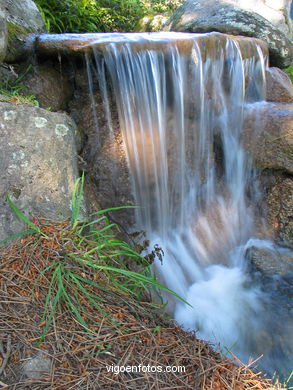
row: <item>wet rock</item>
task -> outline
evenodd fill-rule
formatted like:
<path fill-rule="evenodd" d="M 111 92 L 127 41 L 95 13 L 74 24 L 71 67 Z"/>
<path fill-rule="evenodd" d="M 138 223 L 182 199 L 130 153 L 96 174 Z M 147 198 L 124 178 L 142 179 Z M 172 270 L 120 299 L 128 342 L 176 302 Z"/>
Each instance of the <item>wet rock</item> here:
<path fill-rule="evenodd" d="M 264 275 L 273 277 L 276 275 L 283 277 L 289 276 L 293 276 L 293 253 L 290 249 L 286 248 L 279 247 L 272 244 L 272 248 L 260 247 L 253 246 L 249 251 L 249 258 L 256 270 L 261 271 Z"/>
<path fill-rule="evenodd" d="M 35 95 L 42 108 L 50 108 L 52 111 L 65 110 L 69 101 L 73 94 L 73 88 L 65 72 L 61 73 L 55 69 L 52 65 L 43 64 L 36 67 L 34 69 L 21 83 L 26 86 L 25 94 L 31 95 Z"/>
<path fill-rule="evenodd" d="M 50 374 L 51 368 L 52 363 L 50 358 L 46 357 L 43 353 L 39 353 L 39 354 L 32 358 L 28 359 L 25 363 L 23 367 L 23 371 L 26 377 L 32 379 L 39 379 L 43 377 L 41 376 L 47 376 Z"/>
<path fill-rule="evenodd" d="M 292 314 L 293 307 L 292 303 L 293 293 L 293 252 L 289 249 L 271 244 L 267 246 L 252 246 L 248 251 L 246 255 L 250 264 L 251 270 L 254 274 L 258 274 L 260 275 L 264 290 L 270 294 L 271 298 L 279 306 L 278 311 L 282 308 L 282 310 Z"/>
<path fill-rule="evenodd" d="M 196 32 L 201 33 L 215 31 L 235 35 L 241 35 L 259 38 L 263 40 L 268 44 L 270 53 L 270 61 L 271 65 L 283 68 L 292 64 L 293 51 L 290 39 L 284 33 L 262 16 L 255 12 L 246 10 L 237 5 L 239 3 L 232 1 L 216 0 L 187 0 L 182 6 L 178 8 L 167 23 L 168 25 L 167 29 L 172 31 L 191 32 Z"/>
<path fill-rule="evenodd" d="M 31 0 L 3 0 L 0 4 L 0 18 L 2 13 L 6 13 L 7 36 L 6 38 L 8 42 L 5 58 L 5 62 L 14 62 L 22 56 L 23 52 L 23 47 L 25 43 L 27 35 L 33 33 L 39 33 L 45 31 L 44 24 L 40 13 L 35 3 Z M 0 31 L 1 33 L 1 26 Z"/>
<path fill-rule="evenodd" d="M 53 113 L 39 108 L 26 105 L 17 105 L 6 103 L 0 103 L 0 236 L 0 240 L 24 229 L 23 225 L 15 216 L 6 200 L 7 192 L 11 198 L 28 217 L 39 216 L 61 220 L 70 216 L 71 196 L 75 181 L 78 175 L 77 162 L 77 155 L 75 143 L 75 137 L 76 127 L 73 121 L 65 114 Z"/>
<path fill-rule="evenodd" d="M 267 84 L 266 93 L 266 100 L 272 102 L 276 102 L 289 103 L 293 102 L 293 86 L 290 79 L 289 75 L 283 72 L 279 68 L 273 67 L 266 70 L 266 80 Z"/>
<path fill-rule="evenodd" d="M 259 169 L 277 169 L 293 174 L 293 107 L 291 104 L 273 103 L 266 103 L 262 102 L 250 105 L 247 111 L 247 117 L 244 125 L 243 138 L 244 146 L 246 150 L 252 157 L 254 161 L 254 166 Z"/>
<path fill-rule="evenodd" d="M 290 249 L 274 245 L 272 242 L 265 242 L 260 239 L 260 245 L 252 245 L 248 250 L 246 254 L 252 277 L 258 285 L 261 285 L 262 295 L 264 300 L 265 310 L 263 314 L 263 326 L 258 343 L 264 342 L 264 347 L 259 353 L 263 353 L 267 348 L 271 349 L 271 355 L 282 359 L 282 366 L 277 370 L 280 376 L 284 375 L 284 379 L 288 377 L 291 369 L 290 364 L 293 352 L 292 331 L 293 322 L 292 318 L 293 308 L 292 300 L 293 296 L 293 253 Z M 262 339 L 266 334 L 266 329 L 268 338 Z M 271 363 L 270 362 L 266 369 L 268 369 Z"/>
<path fill-rule="evenodd" d="M 293 183 L 292 179 L 293 167 L 293 109 L 292 104 L 272 103 L 257 103 L 250 106 L 250 110 L 244 125 L 243 138 L 243 143 L 246 150 L 252 158 L 254 167 L 260 171 L 259 176 L 260 188 L 263 194 L 263 198 L 259 206 L 264 218 L 267 231 L 266 233 L 278 241 L 293 243 Z"/>

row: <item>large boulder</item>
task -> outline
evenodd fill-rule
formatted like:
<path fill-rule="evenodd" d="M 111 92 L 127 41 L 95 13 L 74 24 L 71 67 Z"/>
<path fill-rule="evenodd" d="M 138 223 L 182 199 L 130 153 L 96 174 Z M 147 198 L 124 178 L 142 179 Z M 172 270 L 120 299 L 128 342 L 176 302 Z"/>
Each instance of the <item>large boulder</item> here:
<path fill-rule="evenodd" d="M 33 33 L 40 33 L 45 30 L 43 21 L 40 13 L 36 5 L 33 0 L 2 0 L 0 3 L 0 35 L 4 24 L 1 23 L 1 15 L 5 15 L 6 26 L 5 33 L 6 35 L 4 39 L 7 41 L 7 50 L 4 58 L 6 62 L 14 62 L 22 56 L 23 50 L 27 35 Z"/>
<path fill-rule="evenodd" d="M 243 9 L 237 5 L 237 1 L 221 0 L 187 0 L 182 6 L 178 8 L 168 22 L 166 29 L 173 31 L 190 32 L 195 32 L 200 33 L 216 31 L 234 35 L 241 35 L 259 38 L 267 42 L 270 53 L 270 62 L 272 66 L 283 68 L 292 64 L 293 50 L 291 42 L 283 32 L 262 16 L 254 12 Z"/>
<path fill-rule="evenodd" d="M 70 216 L 71 196 L 75 181 L 78 175 L 77 160 L 77 153 L 75 143 L 75 137 L 76 127 L 74 123 L 66 114 L 54 113 L 36 107 L 25 105 L 16 105 L 8 103 L 0 103 L 0 200 L 1 204 L 0 213 L 0 240 L 11 234 L 23 230 L 24 226 L 16 217 L 12 211 L 6 199 L 8 192 L 11 198 L 27 216 L 44 217 L 54 219 L 64 219 Z"/>

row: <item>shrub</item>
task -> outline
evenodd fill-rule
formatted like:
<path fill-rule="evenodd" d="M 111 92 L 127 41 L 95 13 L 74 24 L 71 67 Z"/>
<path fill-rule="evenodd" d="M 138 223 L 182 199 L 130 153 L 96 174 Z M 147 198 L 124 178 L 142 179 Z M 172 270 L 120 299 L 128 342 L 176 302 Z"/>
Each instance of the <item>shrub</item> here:
<path fill-rule="evenodd" d="M 62 1 L 58 0 L 35 0 L 38 6 L 44 19 L 48 32 L 53 33 L 73 32 L 77 33 L 84 32 L 92 32 L 129 31 L 133 29 L 137 19 L 141 17 L 144 13 L 144 6 L 141 0 L 118 0 L 114 2 L 110 0 L 66 0 Z"/>
<path fill-rule="evenodd" d="M 43 0 L 34 0 L 39 8 L 45 22 L 48 32 L 53 33 L 58 33 L 71 32 L 75 33 L 90 32 L 118 32 L 133 31 L 139 19 L 145 15 L 166 12 L 171 12 L 181 4 L 183 0 L 115 0 Z"/>

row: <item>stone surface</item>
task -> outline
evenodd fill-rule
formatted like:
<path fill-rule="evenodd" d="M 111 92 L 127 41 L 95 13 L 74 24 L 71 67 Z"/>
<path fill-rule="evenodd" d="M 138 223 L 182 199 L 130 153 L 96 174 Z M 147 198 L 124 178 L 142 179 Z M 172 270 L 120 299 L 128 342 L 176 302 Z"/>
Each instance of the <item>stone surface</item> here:
<path fill-rule="evenodd" d="M 292 179 L 293 167 L 293 108 L 292 104 L 278 103 L 258 103 L 252 105 L 246 121 L 244 125 L 243 140 L 245 149 L 252 157 L 254 167 L 260 171 L 259 179 L 263 197 L 260 207 L 264 218 L 267 234 L 276 240 L 293 244 L 293 183 Z"/>
<path fill-rule="evenodd" d="M 293 343 L 284 342 L 284 335 L 287 333 L 291 341 L 293 321 L 292 317 L 293 309 L 292 299 L 293 297 L 293 251 L 287 248 L 276 246 L 272 242 L 260 241 L 259 245 L 253 246 L 249 248 L 246 254 L 252 275 L 257 284 L 262 284 L 262 293 L 266 293 L 265 294 L 268 305 L 269 324 L 272 325 L 274 320 L 273 316 L 275 313 L 275 320 L 279 323 L 280 319 L 288 329 L 281 335 L 278 344 L 282 346 L 290 361 L 293 351 Z"/>
<path fill-rule="evenodd" d="M 6 55 L 6 52 L 8 40 L 7 30 L 6 13 L 5 9 L 2 8 L 0 4 L 0 63 L 3 61 Z"/>
<path fill-rule="evenodd" d="M 266 79 L 267 83 L 266 94 L 266 101 L 288 103 L 293 102 L 293 86 L 290 79 L 289 75 L 283 72 L 278 68 L 272 67 L 274 68 L 269 68 L 266 72 Z"/>
<path fill-rule="evenodd" d="M 291 0 L 229 0 L 225 0 L 228 2 L 236 5 L 243 9 L 252 11 L 260 15 L 269 21 L 274 25 L 286 35 L 292 35 L 292 21 L 290 17 L 290 12 Z"/>
<path fill-rule="evenodd" d="M 293 108 L 292 104 L 273 103 L 266 103 L 262 102 L 250 105 L 250 111 L 247 112 L 247 118 L 244 125 L 243 138 L 244 146 L 246 150 L 252 157 L 254 161 L 254 166 L 259 169 L 278 169 L 293 174 Z"/>
<path fill-rule="evenodd" d="M 23 371 L 26 377 L 32 379 L 39 379 L 43 377 L 41 376 L 47 376 L 50 374 L 52 363 L 50 358 L 46 357 L 46 355 L 42 353 L 38 353 L 35 357 L 28 359 L 23 366 Z"/>
<path fill-rule="evenodd" d="M 7 33 L 8 46 L 6 51 L 5 62 L 14 62 L 22 56 L 23 52 L 23 47 L 26 41 L 27 35 L 33 33 L 39 33 L 45 30 L 43 21 L 40 13 L 34 1 L 30 0 L 2 0 L 0 4 L 0 15 L 4 12 L 6 13 Z"/>
<path fill-rule="evenodd" d="M 271 181 L 271 185 L 267 185 L 265 189 L 264 200 L 264 206 L 266 209 L 266 213 L 265 217 L 267 226 L 271 231 L 274 239 L 280 241 L 293 245 L 293 181 L 292 177 L 285 176 L 276 172 L 275 173 Z"/>
<path fill-rule="evenodd" d="M 254 267 L 265 275 L 268 276 L 273 276 L 277 275 L 281 277 L 285 277 L 290 275 L 293 276 L 293 252 L 288 248 L 279 247 L 271 243 L 270 245 L 265 243 L 263 246 L 252 246 L 249 250 L 248 256 Z"/>
<path fill-rule="evenodd" d="M 39 216 L 55 219 L 64 219 L 70 216 L 71 196 L 75 181 L 78 175 L 77 162 L 77 154 L 75 144 L 75 137 L 76 127 L 74 123 L 67 115 L 54 113 L 35 107 L 24 105 L 17 105 L 6 103 L 0 103 L 0 235 L 0 239 L 24 229 L 23 225 L 15 216 L 6 200 L 7 192 L 11 198 L 28 217 Z"/>
<path fill-rule="evenodd" d="M 73 88 L 65 72 L 61 73 L 52 66 L 52 64 L 43 64 L 35 67 L 31 73 L 27 75 L 22 84 L 26 86 L 25 93 L 29 95 L 35 95 L 42 108 L 50 108 L 52 111 L 65 110 L 69 101 L 73 94 Z"/>
<path fill-rule="evenodd" d="M 190 32 L 196 32 L 200 33 L 216 31 L 234 35 L 241 35 L 255 37 L 263 40 L 268 44 L 270 53 L 270 65 L 283 68 L 292 64 L 293 50 L 291 42 L 284 33 L 265 18 L 254 12 L 242 9 L 233 2 L 222 0 L 187 0 L 182 6 L 178 8 L 168 22 L 168 26 L 166 29 L 173 31 Z"/>
<path fill-rule="evenodd" d="M 133 200 L 131 186 L 124 149 L 122 145 L 122 140 L 119 129 L 118 113 L 117 112 L 111 96 L 109 95 L 112 118 L 112 125 L 115 132 L 115 141 L 111 140 L 109 136 L 109 129 L 104 111 L 102 107 L 103 104 L 95 80 L 93 85 L 95 98 L 95 105 L 97 112 L 96 122 L 93 113 L 90 97 L 88 93 L 88 85 L 86 73 L 79 70 L 76 74 L 75 83 L 77 87 L 74 97 L 69 106 L 69 112 L 71 117 L 75 120 L 82 136 L 82 145 L 81 156 L 84 161 L 84 165 L 81 168 L 87 171 L 85 187 L 87 206 L 90 212 L 111 207 L 134 205 Z M 115 221 L 125 226 L 131 226 L 134 222 L 132 211 L 128 209 L 110 213 L 110 217 Z"/>
<path fill-rule="evenodd" d="M 6 88 L 7 84 L 9 85 L 13 85 L 13 84 L 19 75 L 17 72 L 17 71 L 13 66 L 5 64 L 0 64 L 0 87 Z"/>

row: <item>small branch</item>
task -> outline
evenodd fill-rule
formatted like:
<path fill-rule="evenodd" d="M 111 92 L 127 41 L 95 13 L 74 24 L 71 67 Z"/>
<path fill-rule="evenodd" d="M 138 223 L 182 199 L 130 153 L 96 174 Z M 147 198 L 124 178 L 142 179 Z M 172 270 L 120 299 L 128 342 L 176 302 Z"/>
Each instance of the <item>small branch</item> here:
<path fill-rule="evenodd" d="M 9 357 L 11 352 L 11 335 L 8 335 L 8 338 L 6 347 L 6 351 L 5 353 L 3 343 L 4 342 L 0 341 L 0 353 L 1 353 L 3 357 L 3 361 L 1 366 L 0 369 L 0 375 L 2 374 L 8 362 Z"/>

